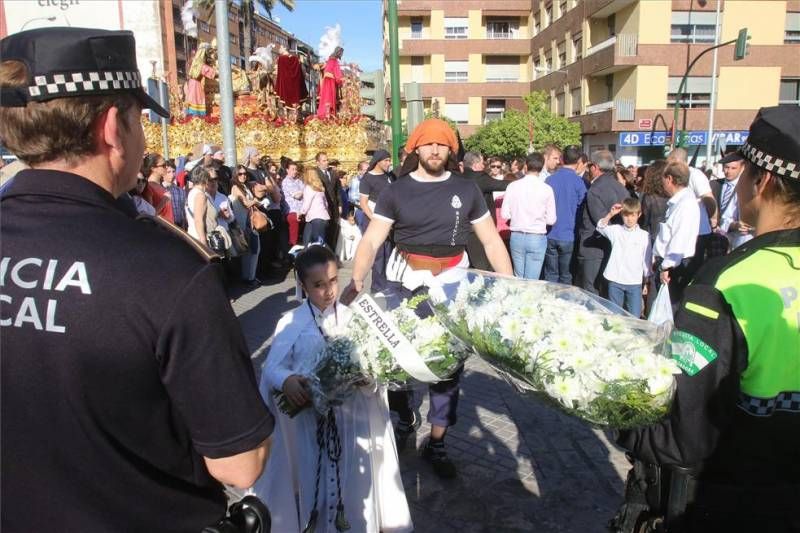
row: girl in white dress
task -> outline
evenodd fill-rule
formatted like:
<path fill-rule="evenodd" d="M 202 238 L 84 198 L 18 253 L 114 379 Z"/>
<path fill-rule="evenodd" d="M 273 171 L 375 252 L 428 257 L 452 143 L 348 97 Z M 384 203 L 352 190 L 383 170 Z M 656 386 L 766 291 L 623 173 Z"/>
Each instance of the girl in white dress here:
<path fill-rule="evenodd" d="M 413 528 L 401 480 L 385 388 L 361 387 L 341 405 L 333 407 L 333 417 L 320 417 L 310 403 L 310 394 L 303 374 L 313 368 L 316 358 L 329 336 L 344 332 L 352 311 L 338 303 L 338 273 L 336 256 L 325 246 L 312 246 L 299 254 L 295 261 L 296 274 L 307 296 L 299 307 L 283 316 L 277 326 L 261 378 L 260 390 L 277 421 L 270 458 L 264 473 L 254 486 L 254 491 L 269 507 L 272 517 L 272 531 L 283 533 L 334 533 L 348 529 L 353 532 L 376 533 L 410 532 Z M 275 391 L 282 391 L 286 399 L 298 406 L 307 406 L 292 419 L 276 408 Z M 331 426 L 331 418 L 335 419 L 335 431 Z"/>

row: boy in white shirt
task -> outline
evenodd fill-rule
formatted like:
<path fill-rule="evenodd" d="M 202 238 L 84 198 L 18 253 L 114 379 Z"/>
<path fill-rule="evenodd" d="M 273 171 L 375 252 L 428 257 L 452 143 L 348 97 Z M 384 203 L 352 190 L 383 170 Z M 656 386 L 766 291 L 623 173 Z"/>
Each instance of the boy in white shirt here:
<path fill-rule="evenodd" d="M 637 226 L 641 211 L 641 202 L 635 198 L 626 198 L 622 204 L 615 204 L 604 218 L 598 221 L 596 230 L 611 242 L 612 248 L 608 263 L 604 271 L 604 276 L 608 283 L 608 292 L 610 300 L 638 318 L 642 315 L 642 295 L 646 294 L 647 280 L 650 274 L 651 256 L 651 246 L 648 232 Z M 621 212 L 624 225 L 608 225 L 610 219 Z"/>

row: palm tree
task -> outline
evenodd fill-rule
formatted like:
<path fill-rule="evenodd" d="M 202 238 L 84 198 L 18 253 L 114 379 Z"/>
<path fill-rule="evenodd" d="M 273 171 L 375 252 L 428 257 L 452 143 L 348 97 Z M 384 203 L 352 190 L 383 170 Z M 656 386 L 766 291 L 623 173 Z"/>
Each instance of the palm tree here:
<path fill-rule="evenodd" d="M 272 11 L 278 3 L 283 6 L 289 11 L 293 11 L 295 7 L 295 0 L 241 0 L 239 1 L 243 24 L 242 33 L 244 53 L 247 58 L 253 51 L 254 24 L 256 9 L 256 4 L 263 6 L 267 13 L 270 19 L 272 19 Z M 199 11 L 207 14 L 209 23 L 214 11 L 215 0 L 197 0 L 196 5 Z M 249 68 L 249 61 L 246 66 Z M 229 5 L 234 2 L 229 1 Z"/>

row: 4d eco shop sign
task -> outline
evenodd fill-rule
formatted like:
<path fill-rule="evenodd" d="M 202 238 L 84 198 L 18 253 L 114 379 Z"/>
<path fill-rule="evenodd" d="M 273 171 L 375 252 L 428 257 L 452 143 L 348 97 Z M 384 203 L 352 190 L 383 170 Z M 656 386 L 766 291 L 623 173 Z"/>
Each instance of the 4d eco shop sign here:
<path fill-rule="evenodd" d="M 630 147 L 643 146 L 663 146 L 669 143 L 669 132 L 663 131 L 649 132 L 632 131 L 628 132 L 619 132 L 618 146 L 626 146 Z M 725 145 L 743 145 L 747 139 L 749 132 L 746 130 L 731 130 L 729 131 L 718 131 L 714 133 L 714 140 L 724 135 Z M 690 131 L 686 132 L 688 145 L 707 145 L 707 131 Z"/>

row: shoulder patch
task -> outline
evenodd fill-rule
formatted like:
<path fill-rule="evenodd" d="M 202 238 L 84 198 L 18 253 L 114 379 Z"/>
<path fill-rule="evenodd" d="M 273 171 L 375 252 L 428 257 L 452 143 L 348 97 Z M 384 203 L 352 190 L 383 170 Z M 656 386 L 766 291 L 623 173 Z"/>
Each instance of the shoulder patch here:
<path fill-rule="evenodd" d="M 694 376 L 717 358 L 718 354 L 714 349 L 701 339 L 687 332 L 675 329 L 672 333 L 670 338 L 672 357 L 678 366 L 689 376 Z"/>
<path fill-rule="evenodd" d="M 171 235 L 179 239 L 189 246 L 201 257 L 207 262 L 215 262 L 221 260 L 221 257 L 209 248 L 203 245 L 180 228 L 158 216 L 140 215 L 135 219 L 139 222 L 149 223 L 165 231 Z"/>

